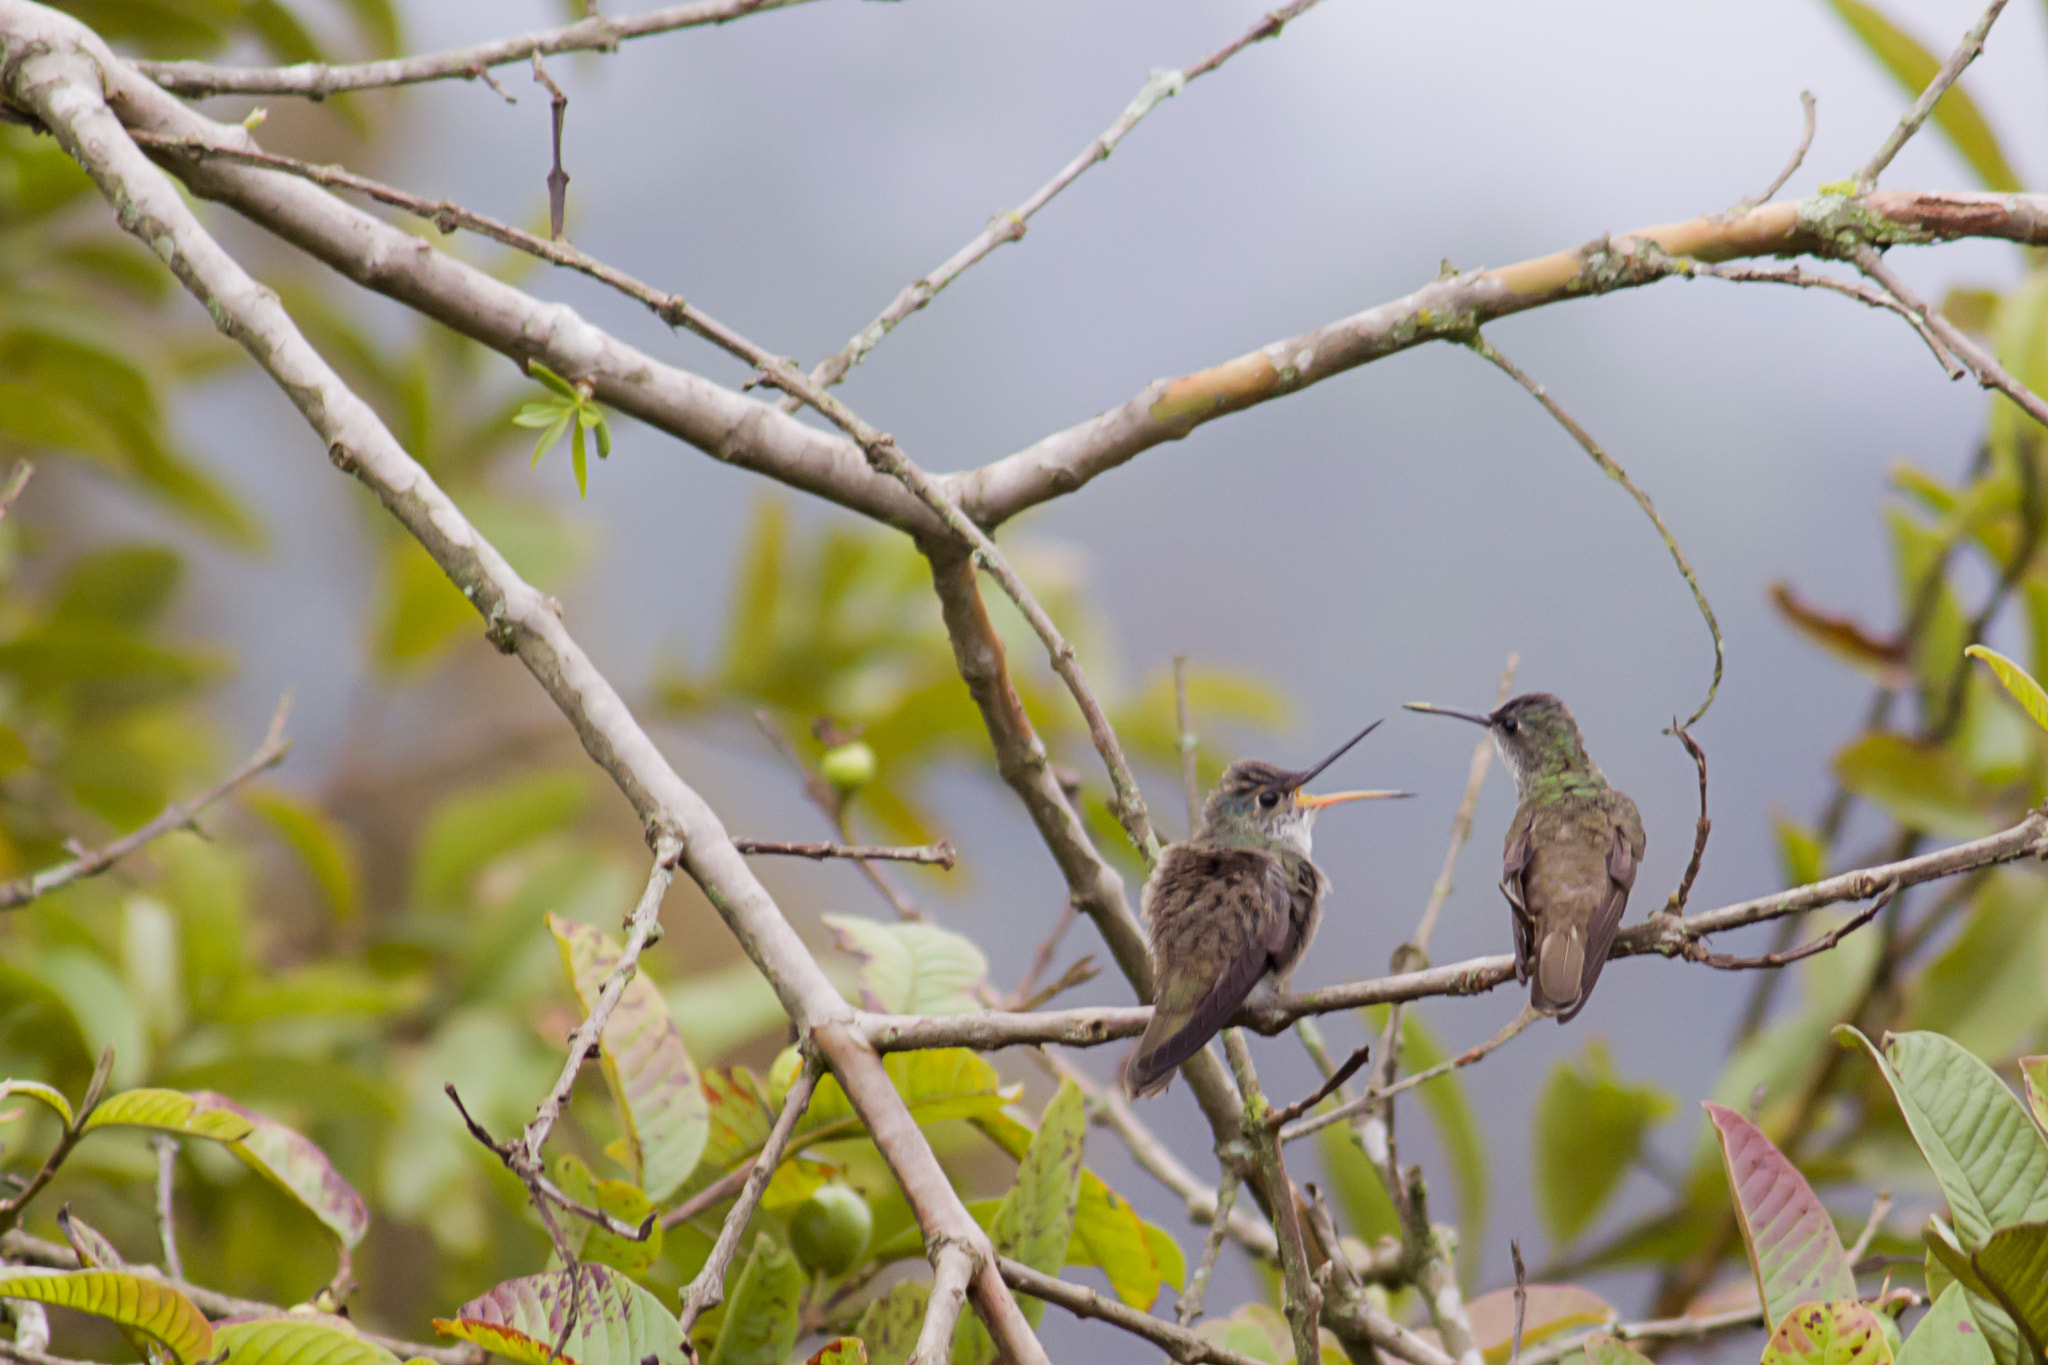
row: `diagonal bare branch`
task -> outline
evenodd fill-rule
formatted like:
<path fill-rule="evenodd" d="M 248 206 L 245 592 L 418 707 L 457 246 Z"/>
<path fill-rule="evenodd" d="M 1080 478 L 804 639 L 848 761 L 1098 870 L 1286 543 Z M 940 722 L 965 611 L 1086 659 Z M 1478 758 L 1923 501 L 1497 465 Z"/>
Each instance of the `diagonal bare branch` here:
<path fill-rule="evenodd" d="M 341 92 L 406 85 L 453 78 L 490 80 L 489 68 L 529 59 L 530 55 L 583 51 L 612 52 L 622 41 L 695 27 L 721 24 L 749 15 L 801 3 L 805 0 L 697 0 L 618 20 L 595 15 L 570 25 L 438 53 L 348 65 L 304 63 L 278 68 L 241 68 L 194 61 L 136 63 L 137 67 L 168 91 L 183 96 L 276 94 L 302 96 L 316 100 Z"/>
<path fill-rule="evenodd" d="M 1898 152 L 1917 132 L 1938 102 L 1982 51 L 1985 38 L 2008 0 L 1991 0 L 1990 4 L 1939 69 L 1926 87 L 1870 159 L 1855 175 L 1858 191 L 1869 191 Z"/>

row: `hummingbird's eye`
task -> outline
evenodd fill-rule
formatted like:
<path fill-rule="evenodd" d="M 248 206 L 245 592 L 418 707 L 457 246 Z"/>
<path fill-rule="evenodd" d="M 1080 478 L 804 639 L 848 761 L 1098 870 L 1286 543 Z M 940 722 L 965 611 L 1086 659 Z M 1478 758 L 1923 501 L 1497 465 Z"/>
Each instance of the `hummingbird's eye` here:
<path fill-rule="evenodd" d="M 1501 728 L 1504 733 L 1511 735 L 1515 734 L 1518 729 L 1517 721 L 1511 717 L 1504 719 L 1501 723 Z"/>
<path fill-rule="evenodd" d="M 1261 792 L 1259 799 L 1259 803 L 1262 808 L 1270 810 L 1278 804 L 1279 794 L 1271 789 Z"/>

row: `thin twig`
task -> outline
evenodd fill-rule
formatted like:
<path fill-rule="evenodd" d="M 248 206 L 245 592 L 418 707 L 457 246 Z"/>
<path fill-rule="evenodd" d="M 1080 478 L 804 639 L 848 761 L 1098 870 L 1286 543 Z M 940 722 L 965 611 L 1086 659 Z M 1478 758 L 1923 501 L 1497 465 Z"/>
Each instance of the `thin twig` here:
<path fill-rule="evenodd" d="M 1887 292 L 1866 283 L 1805 268 L 1799 264 L 1674 263 L 1680 273 L 1704 276 L 1737 283 L 1771 283 L 1836 292 L 1875 308 L 1895 313 L 1911 325 L 1952 381 L 1967 373 L 1922 317 Z"/>
<path fill-rule="evenodd" d="M 157 1157 L 156 1212 L 165 1272 L 173 1279 L 184 1279 L 184 1272 L 176 1238 L 173 1201 L 175 1165 L 180 1146 L 176 1139 L 159 1132 L 151 1138 Z"/>
<path fill-rule="evenodd" d="M 1008 1257 L 998 1257 L 998 1265 L 1005 1282 L 1028 1295 L 1057 1305 L 1076 1316 L 1097 1319 L 1157 1344 L 1177 1361 L 1210 1365 L 1258 1365 L 1253 1358 L 1211 1342 L 1196 1333 L 1079 1286 L 1041 1272 Z"/>
<path fill-rule="evenodd" d="M 1651 500 L 1591 434 L 1541 386 L 1510 361 L 1475 328 L 1466 337 L 1466 344 L 1521 385 L 1574 439 L 1609 477 L 1622 484 L 1650 519 L 1690 589 L 1712 638 L 1714 654 L 1713 673 L 1706 696 L 1685 724 L 1697 723 L 1712 704 L 1721 682 L 1724 663 L 1724 647 L 1720 629 L 1691 564 Z"/>
<path fill-rule="evenodd" d="M 1188 1281 L 1186 1291 L 1177 1299 L 1176 1314 L 1178 1323 L 1182 1328 L 1190 1327 L 1202 1314 L 1204 1296 L 1228 1232 L 1230 1214 L 1235 1205 L 1239 1187 L 1239 1177 L 1234 1170 L 1226 1169 L 1218 1188 L 1216 1211 L 1197 1266 Z"/>
<path fill-rule="evenodd" d="M 1362 1044 L 1351 1053 L 1342 1064 L 1336 1067 L 1320 1086 L 1304 1098 L 1282 1108 L 1270 1111 L 1265 1119 L 1269 1126 L 1279 1128 L 1306 1113 L 1327 1098 L 1354 1075 L 1372 1056 L 1371 1044 Z"/>
<path fill-rule="evenodd" d="M 1684 954 L 1687 960 L 1728 971 L 1776 969 L 1833 948 L 1846 936 L 1868 923 L 1890 904 L 1898 888 L 1894 885 L 1886 887 L 1871 904 L 1836 928 L 1803 945 L 1754 957 L 1743 957 L 1709 952 L 1695 941 Z"/>
<path fill-rule="evenodd" d="M 607 1212 L 572 1198 L 542 1173 L 525 1172 L 523 1144 L 516 1140 L 498 1140 L 467 1107 L 453 1081 L 443 1084 L 443 1089 L 473 1139 L 497 1156 L 527 1187 L 536 1212 L 541 1219 L 557 1256 L 570 1268 L 577 1264 L 567 1239 L 549 1209 L 557 1207 L 597 1225 L 619 1237 L 634 1241 L 646 1241 L 657 1219 L 652 1211 L 637 1225 L 626 1223 Z"/>
<path fill-rule="evenodd" d="M 1874 187 L 1880 175 L 1908 140 L 1915 135 L 1940 99 L 1982 51 L 1985 38 L 2008 0 L 1992 0 L 1989 5 L 1879 148 L 1855 176 L 1858 193 L 1867 192 Z"/>
<path fill-rule="evenodd" d="M 882 846 L 820 842 L 798 843 L 745 839 L 734 839 L 735 846 L 742 854 L 791 856 L 817 860 L 838 859 L 897 861 L 940 866 L 948 870 L 954 869 L 958 853 L 947 840 L 920 846 Z"/>
<path fill-rule="evenodd" d="M 1197 771 L 1197 738 L 1192 729 L 1186 679 L 1187 655 L 1173 655 L 1173 681 L 1176 711 L 1177 740 L 1181 761 L 1182 784 L 1187 805 L 1189 838 L 1193 838 L 1200 825 L 1203 799 Z"/>
<path fill-rule="evenodd" d="M 553 1088 L 538 1106 L 521 1139 L 523 1169 L 514 1166 L 515 1175 L 538 1175 L 542 1169 L 541 1151 L 571 1092 L 586 1060 L 597 1049 L 611 1015 L 636 971 L 643 948 L 659 937 L 659 911 L 682 852 L 682 845 L 670 835 L 656 841 L 654 862 L 645 889 L 626 923 L 627 934 L 618 959 L 605 979 L 586 1018 L 570 1038 L 568 1056 Z"/>
<path fill-rule="evenodd" d="M 35 466 L 27 460 L 18 460 L 10 472 L 4 484 L 0 486 L 0 518 L 4 518 L 24 490 L 35 471 Z"/>
<path fill-rule="evenodd" d="M 685 1341 L 700 1315 L 724 1301 L 724 1276 L 747 1226 L 799 1120 L 808 1106 L 823 1068 L 820 1059 L 809 1053 L 786 1095 L 782 1109 L 747 1174 L 739 1194 L 704 1265 L 683 1295 L 680 1323 Z"/>
<path fill-rule="evenodd" d="M 821 361 L 811 372 L 812 381 L 825 389 L 834 386 L 903 320 L 926 306 L 966 270 L 1004 244 L 1023 238 L 1029 220 L 1091 167 L 1108 158 L 1124 137 L 1159 103 L 1179 93 L 1191 81 L 1219 67 L 1247 45 L 1278 35 L 1286 23 L 1315 5 L 1319 0 L 1295 0 L 1263 16 L 1245 33 L 1184 70 L 1155 70 L 1115 121 L 1016 209 L 994 215 L 982 231 L 935 269 L 904 287 L 882 312 L 839 351 Z M 781 403 L 785 411 L 794 412 L 802 401 L 792 394 Z"/>
<path fill-rule="evenodd" d="M 1092 955 L 1085 955 L 1069 965 L 1065 971 L 1051 983 L 1033 991 L 1011 1007 L 1027 1012 L 1036 1010 L 1066 991 L 1077 988 L 1099 975 L 1101 970 L 1096 964 Z"/>
<path fill-rule="evenodd" d="M 551 95 L 552 147 L 553 163 L 546 180 L 548 189 L 551 239 L 558 241 L 563 237 L 566 208 L 566 192 L 570 179 L 563 166 L 562 155 L 562 141 L 568 100 L 563 91 L 547 72 L 539 49 L 535 48 L 531 56 L 533 79 Z"/>
<path fill-rule="evenodd" d="M 1039 980 L 1048 968 L 1060 942 L 1078 914 L 1078 908 L 1071 895 L 1063 904 L 1052 928 L 1039 944 L 1025 973 L 1006 1001 L 1006 1008 L 1016 1010 L 1036 1007 L 1025 1003 L 1032 1000 Z"/>
<path fill-rule="evenodd" d="M 1861 243 L 1848 251 L 1849 258 L 1862 272 L 1890 292 L 1917 315 L 1941 339 L 1984 388 L 2000 391 L 2044 427 L 2048 427 L 2048 403 L 2006 370 L 1992 354 L 1960 330 L 1938 310 L 1930 307 L 1892 270 L 1876 247 Z"/>
<path fill-rule="evenodd" d="M 1518 1242 L 1511 1239 L 1511 1255 L 1515 1278 L 1514 1295 L 1514 1318 L 1511 1345 L 1507 1365 L 1519 1365 L 1522 1350 L 1527 1302 L 1527 1273 Z M 1811 110 L 1811 99 L 1808 95 L 1808 106 Z M 1809 126 L 1809 139 L 1812 132 Z"/>
<path fill-rule="evenodd" d="M 1864 1227 L 1846 1252 L 1846 1258 L 1852 1266 L 1861 1261 L 1867 1254 L 1892 1207 L 1892 1198 L 1888 1191 L 1879 1190 L 1876 1196 L 1869 1216 Z"/>
<path fill-rule="evenodd" d="M 1711 830 L 1711 820 L 1708 813 L 1708 769 L 1704 752 L 1685 727 L 1678 724 L 1674 717 L 1670 733 L 1676 736 L 1696 764 L 1698 781 L 1699 805 L 1691 854 L 1678 886 L 1663 909 L 1665 914 L 1682 915 L 1700 868 Z"/>
<path fill-rule="evenodd" d="M 754 1159 L 750 1158 L 711 1185 L 691 1196 L 681 1204 L 661 1216 L 660 1225 L 666 1230 L 688 1221 L 737 1192 L 755 1165 Z"/>
<path fill-rule="evenodd" d="M 1463 847 L 1469 839 L 1477 803 L 1495 750 L 1489 735 L 1483 735 L 1475 745 L 1468 769 L 1468 778 L 1455 815 L 1445 857 L 1411 942 L 1426 960 L 1428 947 L 1437 921 L 1454 887 L 1454 873 Z M 1519 654 L 1510 653 L 1497 687 L 1496 709 L 1507 700 L 1519 662 Z M 1382 1054 L 1390 1062 L 1392 1049 Z"/>
<path fill-rule="evenodd" d="M 28 877 L 0 885 L 0 911 L 15 909 L 73 881 L 100 874 L 131 853 L 166 834 L 195 825 L 198 815 L 225 795 L 283 760 L 292 744 L 283 734 L 292 703 L 289 693 L 279 703 L 262 744 L 240 767 L 195 799 L 170 805 L 158 817 L 99 850 L 85 853 L 67 862 Z"/>
<path fill-rule="evenodd" d="M 0 1200 L 0 1234 L 8 1233 L 16 1227 L 27 1204 L 46 1187 L 83 1136 L 86 1123 L 97 1106 L 110 1078 L 114 1060 L 114 1048 L 109 1045 L 102 1049 L 82 1101 L 69 1123 L 65 1125 L 52 1149 L 35 1173 L 10 1196 Z"/>
<path fill-rule="evenodd" d="M 1377 1105 L 1386 1099 L 1473 1064 L 1500 1048 L 1542 1016 L 1531 1007 L 1525 1006 L 1521 1013 L 1492 1038 L 1425 1070 L 1411 1074 L 1389 1087 L 1372 1089 L 1357 1099 L 1323 1112 L 1296 1119 L 1280 1130 L 1281 1142 L 1290 1142 Z"/>
<path fill-rule="evenodd" d="M 842 843 L 848 842 L 847 798 L 808 765 L 772 714 L 764 708 L 753 712 L 756 725 L 777 751 L 799 776 L 805 797 L 822 813 Z M 866 857 L 854 857 L 851 861 L 902 922 L 922 922 L 925 917 Z M 940 847 L 948 847 L 942 839 Z"/>
<path fill-rule="evenodd" d="M 1245 1108 L 1241 1141 L 1249 1150 L 1249 1176 L 1273 1217 L 1282 1268 L 1284 1312 L 1289 1325 L 1297 1365 L 1317 1365 L 1320 1359 L 1318 1328 L 1322 1299 L 1310 1270 L 1296 1195 L 1286 1170 L 1284 1149 L 1274 1128 L 1265 1122 L 1267 1108 L 1243 1032 L 1235 1028 L 1223 1031 L 1224 1049 Z"/>
<path fill-rule="evenodd" d="M 484 79 L 505 94 L 489 75 L 489 67 L 526 60 L 530 54 L 613 50 L 623 41 L 697 26 L 721 24 L 751 14 L 804 2 L 800 0 L 697 0 L 618 20 L 596 16 L 562 27 L 438 53 L 339 66 L 308 62 L 277 68 L 238 68 L 193 61 L 165 62 L 141 61 L 134 64 L 165 90 L 187 97 L 227 94 L 279 94 L 321 99 L 329 94 L 455 78 Z"/>
<path fill-rule="evenodd" d="M 1741 200 L 1728 211 L 1728 216 L 1735 217 L 1771 200 L 1784 186 L 1803 163 L 1815 137 L 1817 125 L 1816 101 L 1811 91 L 1802 89 L 1800 96 L 1803 113 L 1803 133 L 1793 155 L 1778 176 L 1760 193 Z"/>
<path fill-rule="evenodd" d="M 1251 1210 L 1235 1206 L 1224 1212 L 1219 1191 L 1202 1183 L 1136 1115 L 1120 1088 L 1112 1087 L 1102 1094 L 1095 1116 L 1120 1136 L 1140 1166 L 1180 1198 L 1191 1222 L 1213 1226 L 1220 1221 L 1226 1225 L 1234 1242 L 1251 1254 L 1270 1263 L 1278 1257 L 1278 1239 L 1272 1227 Z"/>

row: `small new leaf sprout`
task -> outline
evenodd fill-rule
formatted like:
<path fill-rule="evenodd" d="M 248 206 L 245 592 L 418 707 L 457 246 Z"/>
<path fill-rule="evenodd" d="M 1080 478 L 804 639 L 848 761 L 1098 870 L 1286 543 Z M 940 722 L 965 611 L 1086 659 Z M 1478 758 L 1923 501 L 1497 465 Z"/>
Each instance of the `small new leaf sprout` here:
<path fill-rule="evenodd" d="M 516 425 L 541 430 L 532 458 L 533 466 L 567 433 L 571 438 L 572 462 L 580 497 L 587 496 L 587 450 L 586 431 L 594 431 L 599 458 L 608 458 L 612 447 L 608 424 L 603 412 L 588 393 L 535 360 L 528 362 L 528 372 L 550 392 L 548 397 L 523 405 L 512 419 Z"/>
<path fill-rule="evenodd" d="M 2012 697 L 2040 727 L 2048 730 L 2048 693 L 2027 671 L 2014 661 L 1982 645 L 1971 645 L 1964 651 L 1966 656 L 1975 658 L 1985 663 Z"/>

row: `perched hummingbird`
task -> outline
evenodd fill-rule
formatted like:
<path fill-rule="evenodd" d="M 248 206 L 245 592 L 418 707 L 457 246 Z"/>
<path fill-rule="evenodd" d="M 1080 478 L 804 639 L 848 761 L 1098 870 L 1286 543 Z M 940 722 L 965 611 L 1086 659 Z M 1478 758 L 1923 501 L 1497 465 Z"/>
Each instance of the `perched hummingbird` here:
<path fill-rule="evenodd" d="M 1501 889 L 1511 907 L 1518 981 L 1531 982 L 1531 1007 L 1566 1023 L 1584 1007 L 1600 974 L 1621 921 L 1647 840 L 1636 806 L 1628 796 L 1611 786 L 1587 753 L 1575 717 L 1556 696 L 1536 692 L 1515 697 L 1490 714 L 1474 714 L 1413 703 L 1407 709 L 1452 716 L 1486 726 L 1517 785 L 1519 804 L 1505 841 Z"/>
<path fill-rule="evenodd" d="M 1127 1067 L 1127 1082 L 1134 1097 L 1165 1090 L 1179 1064 L 1199 1051 L 1261 986 L 1269 996 L 1281 993 L 1316 932 L 1329 879 L 1310 861 L 1312 821 L 1322 808 L 1356 800 L 1407 796 L 1399 791 L 1350 791 L 1317 796 L 1304 793 L 1302 787 L 1378 726 L 1377 721 L 1309 770 L 1289 771 L 1255 759 L 1233 763 L 1205 803 L 1200 825 L 1188 840 L 1165 848 L 1142 893 L 1148 917 L 1155 990 L 1155 1012 Z"/>

